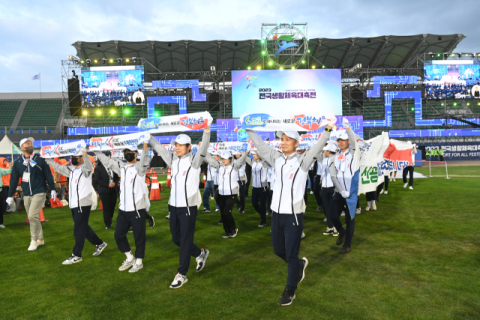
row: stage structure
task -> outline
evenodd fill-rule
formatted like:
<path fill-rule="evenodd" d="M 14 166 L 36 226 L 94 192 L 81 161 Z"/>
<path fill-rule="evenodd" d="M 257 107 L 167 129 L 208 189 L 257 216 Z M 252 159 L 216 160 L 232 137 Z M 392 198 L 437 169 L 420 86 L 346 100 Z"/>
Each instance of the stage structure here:
<path fill-rule="evenodd" d="M 446 99 L 442 100 L 425 99 L 424 83 L 424 62 L 434 60 L 472 59 L 472 54 L 480 58 L 476 53 L 451 54 L 458 44 L 466 37 L 462 34 L 444 35 L 423 34 L 410 36 L 384 36 L 368 38 L 353 37 L 342 39 L 308 38 L 307 23 L 262 24 L 262 39 L 238 41 L 200 41 L 184 40 L 168 42 L 156 41 L 127 42 L 121 41 L 91 42 L 74 42 L 80 62 L 86 64 L 87 58 L 93 66 L 95 58 L 99 64 L 102 58 L 113 59 L 109 65 L 116 65 L 118 57 L 123 64 L 128 57 L 140 57 L 145 60 L 145 97 L 155 97 L 159 101 L 167 101 L 173 97 L 185 97 L 187 112 L 209 111 L 215 119 L 232 119 L 232 100 L 231 71 L 252 69 L 275 70 L 293 68 L 300 69 L 322 68 L 342 70 L 342 109 L 345 116 L 363 116 L 365 127 L 363 136 L 367 139 L 386 131 L 397 132 L 403 130 L 407 133 L 415 132 L 422 136 L 412 137 L 416 141 L 472 141 L 480 138 L 473 136 L 456 136 L 447 131 L 453 129 L 472 129 L 467 124 L 456 121 L 458 117 L 472 119 L 480 118 L 480 104 L 476 101 Z M 137 120 L 130 117 L 96 117 L 92 116 L 87 119 L 86 126 L 92 127 L 121 125 L 125 126 L 134 125 Z M 180 106 L 173 104 L 156 104 L 153 113 L 163 116 L 180 113 Z M 206 96 L 204 101 L 194 101 L 191 82 L 198 83 L 198 93 Z M 279 52 L 279 41 L 296 44 Z M 162 81 L 162 85 L 151 86 L 156 81 Z M 421 119 L 417 114 L 421 110 Z"/>

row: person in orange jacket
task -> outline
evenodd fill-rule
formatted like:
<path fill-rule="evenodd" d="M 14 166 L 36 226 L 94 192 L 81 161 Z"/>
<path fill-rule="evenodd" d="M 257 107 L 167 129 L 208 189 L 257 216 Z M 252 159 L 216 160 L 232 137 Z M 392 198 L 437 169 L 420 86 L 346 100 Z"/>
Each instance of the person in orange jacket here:
<path fill-rule="evenodd" d="M 11 174 L 7 172 L 9 169 L 11 173 L 11 171 L 10 167 L 11 167 L 6 158 L 0 157 L 0 172 L 1 176 L 0 187 L 0 203 L 1 201 L 0 210 L 0 228 L 5 228 L 3 224 L 3 215 L 6 214 L 7 208 L 6 198 L 8 197 L 8 193 L 10 181 L 10 178 Z"/>

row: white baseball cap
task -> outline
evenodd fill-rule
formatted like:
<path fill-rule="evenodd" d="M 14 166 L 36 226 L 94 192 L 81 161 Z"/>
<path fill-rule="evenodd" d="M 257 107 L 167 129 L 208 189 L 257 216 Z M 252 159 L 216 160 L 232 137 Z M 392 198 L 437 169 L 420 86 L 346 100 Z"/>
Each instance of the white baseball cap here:
<path fill-rule="evenodd" d="M 35 142 L 34 138 L 30 137 L 27 138 L 25 138 L 20 141 L 19 145 L 20 147 L 27 141 L 31 141 L 33 145 L 34 140 Z"/>
<path fill-rule="evenodd" d="M 174 145 L 176 144 L 174 143 L 183 144 L 191 144 L 191 139 L 188 135 L 184 134 L 181 134 L 177 136 L 175 140 L 171 141 L 171 144 Z"/>
<path fill-rule="evenodd" d="M 123 152 L 126 150 L 134 151 L 138 151 L 138 147 L 136 146 L 130 146 L 130 147 L 122 149 L 122 153 Z"/>
<path fill-rule="evenodd" d="M 323 149 L 324 150 L 332 152 L 336 152 L 337 151 L 337 147 L 336 145 L 332 143 L 328 143 Z"/>
<path fill-rule="evenodd" d="M 339 140 L 349 140 L 348 134 L 346 132 L 342 132 L 337 138 L 336 140 L 338 141 Z"/>
<path fill-rule="evenodd" d="M 288 136 L 288 137 L 296 140 L 299 141 L 301 140 L 301 138 L 297 131 L 277 131 L 276 136 L 281 139 L 283 135 L 284 134 Z"/>
<path fill-rule="evenodd" d="M 231 153 L 228 151 L 223 151 L 221 154 L 221 158 L 224 159 L 228 159 L 232 157 Z"/>

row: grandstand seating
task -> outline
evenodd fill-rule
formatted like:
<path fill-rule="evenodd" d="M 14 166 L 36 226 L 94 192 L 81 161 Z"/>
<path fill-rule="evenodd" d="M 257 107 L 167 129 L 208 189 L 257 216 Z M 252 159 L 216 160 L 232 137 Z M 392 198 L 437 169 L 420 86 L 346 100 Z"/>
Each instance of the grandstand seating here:
<path fill-rule="evenodd" d="M 58 120 L 62 109 L 62 100 L 28 100 L 23 113 L 18 124 L 18 128 L 39 129 L 43 129 L 47 126 L 47 129 L 55 129 Z"/>
<path fill-rule="evenodd" d="M 21 101 L 0 101 L 0 109 L 2 113 L 1 112 L 0 123 L 0 128 L 9 127 L 10 127 L 14 119 L 21 104 Z"/>

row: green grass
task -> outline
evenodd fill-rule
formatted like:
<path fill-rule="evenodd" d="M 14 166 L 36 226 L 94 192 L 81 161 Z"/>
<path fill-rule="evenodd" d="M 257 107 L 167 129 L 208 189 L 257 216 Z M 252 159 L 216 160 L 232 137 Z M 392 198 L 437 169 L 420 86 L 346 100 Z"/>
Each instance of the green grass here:
<path fill-rule="evenodd" d="M 5 319 L 223 319 L 480 319 L 479 263 L 480 243 L 478 232 L 480 222 L 478 199 L 480 180 L 471 178 L 431 179 L 416 179 L 413 191 L 403 188 L 400 181 L 390 183 L 389 194 L 381 196 L 377 212 L 364 212 L 356 218 L 356 228 L 351 254 L 341 255 L 333 237 L 320 234 L 325 228 L 322 215 L 315 212 L 314 197 L 310 196 L 305 221 L 306 238 L 301 245 L 301 255 L 309 258 L 306 279 L 298 286 L 297 299 L 289 308 L 276 305 L 285 285 L 287 273 L 286 264 L 272 253 L 269 228 L 258 229 L 259 218 L 248 203 L 245 215 L 234 214 L 239 230 L 236 239 L 222 239 L 223 229 L 215 223 L 220 219 L 218 213 L 198 214 L 195 243 L 211 251 L 205 270 L 195 273 L 195 262 L 192 258 L 187 284 L 177 290 L 168 289 L 178 266 L 178 248 L 172 243 L 166 215 L 168 190 L 162 192 L 162 201 L 154 202 L 151 211 L 158 223 L 154 229 L 147 228 L 146 256 L 143 270 L 135 274 L 117 271 L 125 257 L 116 247 L 112 230 L 104 230 L 101 211 L 92 212 L 89 224 L 109 245 L 100 257 L 92 257 L 95 248 L 86 241 L 82 262 L 71 266 L 61 264 L 71 253 L 73 242 L 73 225 L 69 209 L 45 209 L 45 216 L 51 221 L 43 224 L 46 245 L 33 252 L 26 251 L 29 244 L 29 227 L 23 224 L 25 212 L 5 216 L 6 229 L 0 229 L 0 318 Z M 457 171 L 478 170 L 478 166 L 451 168 L 452 174 Z M 361 196 L 361 205 L 365 207 L 365 196 Z M 129 233 L 129 239 L 133 248 L 133 236 Z"/>
<path fill-rule="evenodd" d="M 448 167 L 448 171 L 449 175 L 477 176 L 477 178 L 480 174 L 480 166 L 461 166 L 457 167 Z M 445 165 L 441 166 L 431 167 L 432 175 L 437 176 L 445 176 L 446 172 Z M 419 172 L 427 176 L 429 175 L 429 168 L 427 163 L 422 167 L 415 167 L 415 171 Z"/>

